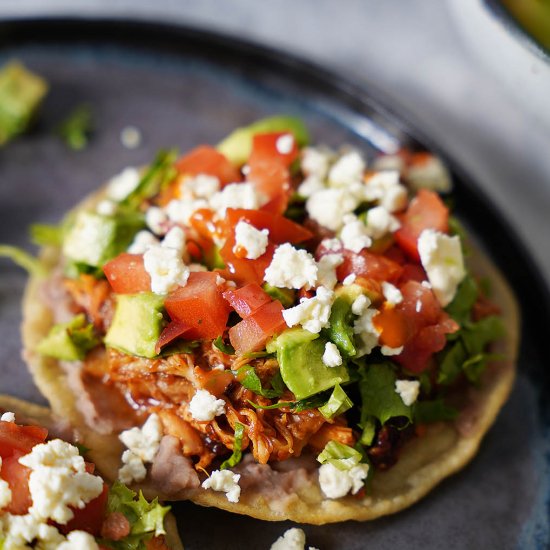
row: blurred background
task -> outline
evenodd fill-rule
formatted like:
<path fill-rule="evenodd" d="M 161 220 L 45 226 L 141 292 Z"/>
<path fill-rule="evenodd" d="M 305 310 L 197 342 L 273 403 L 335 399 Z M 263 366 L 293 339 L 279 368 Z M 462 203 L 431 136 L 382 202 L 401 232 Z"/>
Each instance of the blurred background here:
<path fill-rule="evenodd" d="M 550 226 L 548 214 L 550 206 L 550 57 L 506 16 L 502 3 L 548 48 L 550 39 L 550 2 L 546 0 L 424 0 L 345 0 L 271 0 L 267 2 L 252 0 L 203 0 L 199 2 L 180 0 L 47 0 L 0 0 L 0 18 L 66 15 L 85 17 L 110 17 L 175 22 L 224 32 L 297 54 L 351 78 L 378 93 L 385 101 L 454 155 L 455 159 L 475 178 L 510 221 L 550 282 Z"/>

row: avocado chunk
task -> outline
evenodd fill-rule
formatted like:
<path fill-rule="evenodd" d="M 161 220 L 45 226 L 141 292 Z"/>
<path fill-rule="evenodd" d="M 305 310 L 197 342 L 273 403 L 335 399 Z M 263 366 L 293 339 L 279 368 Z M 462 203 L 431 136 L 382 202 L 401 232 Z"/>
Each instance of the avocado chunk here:
<path fill-rule="evenodd" d="M 48 88 L 46 81 L 37 75 L 27 70 L 21 63 L 14 61 L 3 67 L 0 71 L 0 145 L 4 144 L 17 135 L 23 133 L 28 127 L 47 92 Z"/>
<path fill-rule="evenodd" d="M 218 144 L 217 148 L 219 152 L 225 155 L 228 160 L 237 166 L 243 165 L 249 158 L 252 148 L 252 142 L 254 134 L 284 131 L 288 131 L 293 134 L 299 146 L 305 146 L 309 141 L 309 135 L 305 126 L 301 120 L 297 118 L 288 116 L 274 116 L 261 119 L 246 127 L 238 128 Z"/>
<path fill-rule="evenodd" d="M 73 318 L 70 322 L 57 324 L 53 326 L 48 334 L 38 345 L 36 349 L 38 353 L 61 360 L 74 361 L 83 359 L 89 351 L 100 343 L 99 338 L 95 335 L 92 324 L 87 323 L 84 314 L 79 314 Z"/>
<path fill-rule="evenodd" d="M 116 309 L 111 326 L 105 337 L 105 345 L 119 350 L 128 354 L 149 358 L 156 357 L 155 345 L 165 325 L 164 314 L 164 297 L 148 292 L 144 292 L 136 294 L 119 294 L 116 298 Z"/>
<path fill-rule="evenodd" d="M 349 381 L 349 375 L 345 365 L 334 367 L 327 367 L 322 360 L 325 349 L 326 340 L 318 335 L 302 329 L 291 329 L 284 332 L 269 344 L 267 351 L 271 352 L 276 351 L 281 375 L 286 385 L 294 394 L 297 400 L 306 398 L 342 383 Z"/>
<path fill-rule="evenodd" d="M 101 268 L 105 263 L 127 249 L 135 235 L 144 225 L 143 215 L 133 213 L 125 215 L 105 216 L 89 211 L 79 211 L 63 242 L 63 252 L 65 256 L 74 262 L 83 264 L 97 268 Z"/>
<path fill-rule="evenodd" d="M 288 308 L 294 304 L 295 300 L 296 292 L 292 289 L 282 288 L 273 286 L 267 283 L 262 285 L 263 290 L 274 300 L 280 301 L 284 308 Z"/>

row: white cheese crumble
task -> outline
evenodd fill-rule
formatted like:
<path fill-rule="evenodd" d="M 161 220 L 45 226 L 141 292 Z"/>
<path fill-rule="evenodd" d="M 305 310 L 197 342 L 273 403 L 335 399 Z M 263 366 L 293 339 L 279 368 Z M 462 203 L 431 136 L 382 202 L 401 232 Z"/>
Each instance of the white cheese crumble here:
<path fill-rule="evenodd" d="M 332 304 L 334 300 L 334 292 L 327 288 L 321 286 L 317 288 L 315 297 L 309 298 L 302 298 L 300 302 L 297 306 L 282 311 L 282 314 L 287 326 L 292 327 L 299 324 L 306 330 L 312 333 L 319 333 L 321 329 L 328 326 Z"/>
<path fill-rule="evenodd" d="M 122 456 L 123 465 L 118 472 L 119 478 L 123 483 L 128 484 L 134 481 L 142 481 L 146 475 L 146 469 L 144 463 L 149 463 L 153 461 L 158 451 L 163 434 L 162 425 L 158 415 L 152 413 L 141 428 L 135 427 L 120 433 L 119 438 L 122 443 L 127 447 Z"/>
<path fill-rule="evenodd" d="M 302 150 L 301 157 L 301 169 L 306 176 L 313 176 L 319 180 L 323 180 L 327 177 L 330 165 L 332 161 L 334 154 L 330 149 L 323 147 L 306 147 Z"/>
<path fill-rule="evenodd" d="M 75 530 L 70 532 L 67 536 L 67 540 L 61 543 L 57 548 L 57 550 L 98 550 L 99 548 L 93 535 L 87 532 L 79 530 Z"/>
<path fill-rule="evenodd" d="M 117 209 L 117 205 L 114 201 L 107 199 L 99 201 L 96 207 L 96 211 L 99 215 L 108 217 L 112 216 L 116 213 Z"/>
<path fill-rule="evenodd" d="M 264 274 L 264 281 L 273 286 L 284 288 L 300 289 L 304 287 L 308 289 L 315 286 L 318 274 L 318 266 L 313 256 L 303 249 L 296 249 L 289 243 L 284 243 L 276 248 L 271 262 Z"/>
<path fill-rule="evenodd" d="M 400 346 L 396 348 L 393 348 L 389 346 L 383 345 L 380 349 L 382 355 L 387 356 L 393 356 L 401 354 L 404 348 L 404 346 Z"/>
<path fill-rule="evenodd" d="M 369 470 L 368 464 L 360 464 L 355 466 L 348 470 L 341 470 L 330 463 L 324 463 L 319 469 L 319 483 L 322 491 L 328 498 L 335 499 L 343 497 L 350 492 L 355 495 L 363 486 Z"/>
<path fill-rule="evenodd" d="M 369 298 L 365 294 L 360 294 L 354 301 L 351 307 L 352 313 L 359 316 L 363 314 L 367 309 L 371 303 Z"/>
<path fill-rule="evenodd" d="M 210 207 L 209 203 L 206 199 L 184 200 L 173 199 L 168 204 L 165 209 L 170 221 L 187 226 L 190 226 L 190 218 L 194 212 L 200 209 L 205 209 Z"/>
<path fill-rule="evenodd" d="M 397 305 L 403 301 L 403 296 L 401 292 L 397 287 L 392 284 L 388 282 L 384 281 L 382 284 L 382 289 L 383 295 L 387 303 L 391 305 Z"/>
<path fill-rule="evenodd" d="M 419 394 L 420 388 L 420 382 L 416 380 L 396 380 L 395 385 L 395 391 L 401 398 L 403 402 L 407 406 L 411 406 L 417 399 Z"/>
<path fill-rule="evenodd" d="M 333 289 L 337 282 L 336 268 L 343 263 L 344 257 L 340 254 L 330 253 L 332 254 L 327 254 L 321 257 L 317 263 L 318 269 L 317 284 L 326 288 Z"/>
<path fill-rule="evenodd" d="M 362 181 L 363 175 L 366 167 L 366 163 L 360 154 L 356 151 L 349 151 L 338 158 L 329 171 L 328 178 L 330 184 L 335 187 L 345 187 L 358 182 Z"/>
<path fill-rule="evenodd" d="M 135 236 L 133 241 L 129 247 L 128 246 L 127 252 L 131 254 L 142 254 L 152 246 L 160 244 L 159 240 L 150 232 L 146 230 L 140 230 Z"/>
<path fill-rule="evenodd" d="M 109 198 L 117 202 L 122 201 L 136 189 L 141 179 L 140 172 L 134 167 L 127 167 L 122 172 L 111 179 L 106 189 L 106 193 Z"/>
<path fill-rule="evenodd" d="M 186 200 L 203 199 L 209 200 L 212 197 L 219 191 L 221 186 L 218 178 L 217 177 L 205 174 L 198 174 L 194 177 L 189 177 L 184 179 L 180 185 L 181 198 Z"/>
<path fill-rule="evenodd" d="M 444 307 L 448 305 L 454 297 L 459 284 L 465 276 L 465 271 L 460 240 L 458 236 L 450 236 L 432 229 L 426 229 L 420 235 L 417 245 L 422 265 L 426 272 L 434 293 L 440 304 Z"/>
<path fill-rule="evenodd" d="M 75 516 L 70 507 L 82 509 L 89 502 L 100 494 L 103 489 L 103 482 L 100 477 L 87 473 L 83 457 L 79 455 L 78 449 L 74 446 L 57 438 L 46 443 L 34 446 L 31 452 L 19 459 L 19 463 L 27 467 L 31 470 L 29 478 L 29 489 L 32 500 L 32 506 L 28 509 L 31 515 L 42 520 L 51 519 L 61 524 L 65 524 Z"/>
<path fill-rule="evenodd" d="M 277 139 L 276 144 L 276 148 L 279 153 L 283 155 L 290 154 L 294 146 L 294 142 L 295 142 L 293 134 L 283 134 Z"/>
<path fill-rule="evenodd" d="M 210 200 L 210 205 L 217 213 L 219 217 L 224 218 L 227 208 L 257 209 L 268 201 L 257 192 L 253 183 L 232 183 L 224 187 L 221 191 L 214 194 Z"/>
<path fill-rule="evenodd" d="M 341 228 L 345 216 L 353 211 L 359 204 L 356 196 L 345 189 L 341 188 L 335 188 L 333 189 L 323 189 L 311 195 L 306 202 L 306 209 L 310 217 L 326 228 L 336 231 Z"/>
<path fill-rule="evenodd" d="M 335 344 L 331 342 L 327 342 L 325 345 L 325 349 L 322 358 L 323 363 L 328 367 L 336 367 L 342 365 L 343 361 L 340 352 Z"/>
<path fill-rule="evenodd" d="M 406 174 L 407 180 L 413 189 L 417 190 L 423 188 L 439 192 L 445 193 L 452 190 L 452 179 L 444 163 L 436 156 L 430 155 L 421 162 L 415 163 L 408 167 Z"/>
<path fill-rule="evenodd" d="M 226 497 L 229 502 L 235 503 L 239 501 L 241 491 L 241 487 L 239 486 L 240 474 L 235 474 L 229 470 L 214 470 L 210 475 L 202 484 L 203 488 L 226 493 Z"/>
<path fill-rule="evenodd" d="M 307 198 L 316 193 L 326 188 L 322 180 L 318 177 L 314 175 L 309 175 L 311 176 L 306 176 L 297 189 L 297 193 L 301 196 Z"/>
<path fill-rule="evenodd" d="M 340 232 L 340 238 L 345 248 L 359 254 L 364 248 L 368 247 L 373 243 L 368 233 L 368 230 L 364 223 L 355 216 L 348 213 L 343 219 L 344 225 Z"/>
<path fill-rule="evenodd" d="M 0 418 L 0 421 L 9 422 L 15 422 L 15 414 L 12 412 L 8 412 L 10 411 L 3 413 Z"/>
<path fill-rule="evenodd" d="M 146 250 L 143 256 L 144 262 L 144 268 L 151 278 L 151 290 L 156 294 L 162 295 L 166 294 L 178 286 L 185 286 L 187 282 L 190 272 L 188 267 L 183 263 L 181 251 L 175 248 L 158 245 L 153 245 Z"/>
<path fill-rule="evenodd" d="M 8 513 L 0 517 L 0 534 L 4 536 L 3 545 L 3 550 L 20 550 L 33 547 L 42 550 L 57 550 L 60 545 L 67 539 L 53 526 L 41 521 L 30 514 L 22 515 L 13 515 Z"/>
<path fill-rule="evenodd" d="M 365 199 L 369 201 L 378 201 L 378 204 L 383 207 L 391 213 L 404 209 L 407 204 L 407 191 L 405 187 L 399 183 L 399 172 L 395 171 L 381 171 L 373 174 L 367 179 L 365 189 Z"/>
<path fill-rule="evenodd" d="M 127 126 L 121 130 L 120 136 L 120 140 L 123 146 L 128 149 L 134 149 L 140 146 L 142 141 L 142 137 L 141 133 L 139 129 L 133 126 Z"/>
<path fill-rule="evenodd" d="M 305 533 L 302 529 L 296 528 L 289 529 L 272 544 L 270 550 L 304 550 L 306 542 L 306 537 Z"/>
<path fill-rule="evenodd" d="M 146 224 L 152 232 L 158 235 L 163 235 L 166 231 L 168 220 L 168 216 L 164 210 L 160 208 L 155 206 L 150 206 L 147 210 L 145 214 L 145 218 Z"/>
<path fill-rule="evenodd" d="M 211 421 L 217 416 L 224 415 L 226 403 L 223 399 L 218 399 L 212 394 L 206 390 L 200 388 L 194 395 L 189 404 L 189 409 L 192 416 L 195 420 L 202 421 Z"/>
<path fill-rule="evenodd" d="M 269 230 L 265 229 L 259 230 L 257 228 L 243 220 L 240 220 L 235 227 L 235 245 L 233 249 L 233 253 L 237 253 L 240 249 L 244 249 L 246 259 L 256 259 L 263 255 L 267 249 Z"/>
<path fill-rule="evenodd" d="M 366 221 L 367 233 L 374 239 L 378 239 L 384 237 L 386 234 L 395 232 L 401 225 L 397 218 L 390 213 L 384 206 L 376 206 L 367 211 Z"/>
<path fill-rule="evenodd" d="M 360 344 L 357 350 L 357 358 L 371 353 L 372 351 L 378 344 L 379 333 L 374 325 L 372 321 L 373 317 L 378 313 L 376 309 L 372 308 L 367 308 L 354 322 L 354 332 L 357 336 Z"/>
<path fill-rule="evenodd" d="M 332 252 L 341 252 L 341 251 L 343 247 L 342 242 L 337 238 L 326 238 L 328 239 L 323 239 L 321 242 L 321 246 L 325 249 Z"/>
<path fill-rule="evenodd" d="M 171 248 L 177 250 L 181 254 L 183 254 L 185 247 L 185 234 L 182 228 L 178 226 L 173 226 L 167 233 L 162 241 L 161 246 L 165 248 Z"/>
<path fill-rule="evenodd" d="M 342 282 L 343 285 L 346 286 L 350 286 L 355 282 L 356 278 L 357 277 L 355 273 L 351 273 L 345 277 Z"/>

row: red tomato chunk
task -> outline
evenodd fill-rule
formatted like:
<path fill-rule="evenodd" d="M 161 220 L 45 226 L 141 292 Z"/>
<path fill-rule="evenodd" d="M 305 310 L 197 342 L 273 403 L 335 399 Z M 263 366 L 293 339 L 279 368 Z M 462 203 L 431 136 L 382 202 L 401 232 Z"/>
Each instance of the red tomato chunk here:
<path fill-rule="evenodd" d="M 151 290 L 151 280 L 149 275 L 145 269 L 142 255 L 138 255 L 123 253 L 118 256 L 104 265 L 103 270 L 114 292 L 121 294 L 132 294 Z"/>
<path fill-rule="evenodd" d="M 223 297 L 227 300 L 233 309 L 238 313 L 240 317 L 245 318 L 249 316 L 259 309 L 263 305 L 272 301 L 271 297 L 257 284 L 253 283 L 250 283 L 236 290 L 228 290 L 223 293 Z"/>

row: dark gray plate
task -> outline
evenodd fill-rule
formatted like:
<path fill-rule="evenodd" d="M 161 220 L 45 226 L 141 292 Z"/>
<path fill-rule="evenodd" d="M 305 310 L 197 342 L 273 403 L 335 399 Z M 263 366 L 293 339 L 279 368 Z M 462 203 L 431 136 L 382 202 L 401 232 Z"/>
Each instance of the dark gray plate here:
<path fill-rule="evenodd" d="M 27 226 L 34 222 L 53 222 L 81 198 L 126 165 L 147 163 L 159 148 L 175 145 L 184 150 L 202 142 L 214 143 L 237 126 L 276 112 L 303 116 L 316 140 L 336 146 L 344 142 L 356 144 L 368 154 L 402 145 L 417 146 L 419 142 L 438 150 L 429 140 L 375 100 L 372 93 L 321 69 L 281 53 L 225 37 L 177 27 L 118 21 L 45 20 L 0 22 L 0 64 L 16 56 L 45 77 L 52 87 L 38 125 L 32 133 L 0 151 L 0 241 L 27 247 Z M 395 516 L 368 523 L 348 523 L 319 527 L 305 527 L 309 544 L 323 549 L 444 548 L 546 548 L 549 543 L 549 437 L 547 346 L 550 321 L 548 292 L 516 237 L 471 181 L 452 163 L 452 152 L 442 151 L 456 173 L 456 208 L 491 252 L 518 292 L 524 315 L 519 378 L 511 398 L 472 464 L 463 472 L 446 481 L 416 506 Z M 181 502 L 174 506 L 186 549 L 266 549 L 290 525 L 262 522 Z M 0 332 L 2 339 L 0 390 L 43 403 L 20 358 L 20 302 L 25 282 L 25 274 L 8 262 L 0 262 Z M 96 131 L 90 147 L 81 152 L 68 151 L 53 133 L 57 124 L 76 104 L 89 103 L 93 108 Z M 118 133 L 128 124 L 141 128 L 144 138 L 140 148 L 130 151 L 121 146 Z"/>

